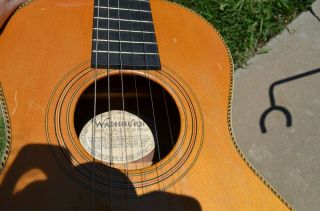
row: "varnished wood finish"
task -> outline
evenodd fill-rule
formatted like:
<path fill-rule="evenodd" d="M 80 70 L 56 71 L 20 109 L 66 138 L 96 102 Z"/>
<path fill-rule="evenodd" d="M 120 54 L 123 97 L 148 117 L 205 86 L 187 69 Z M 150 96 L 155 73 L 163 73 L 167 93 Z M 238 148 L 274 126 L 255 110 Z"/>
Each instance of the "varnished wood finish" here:
<path fill-rule="evenodd" d="M 155 81 L 164 86 L 177 102 L 181 117 L 181 130 L 180 137 L 173 151 L 158 164 L 141 170 L 133 170 L 128 173 L 112 170 L 113 176 L 121 181 L 127 181 L 126 175 L 130 178 L 129 186 L 109 197 L 107 184 L 91 182 L 90 176 L 91 172 L 83 173 L 82 170 L 91 169 L 90 156 L 84 152 L 82 156 L 71 147 L 67 147 L 78 162 L 71 161 L 62 152 L 59 142 L 63 141 L 70 145 L 71 139 L 77 141 L 72 121 L 66 121 L 72 119 L 76 101 L 80 94 L 93 79 L 94 71 L 90 67 L 93 1 L 63 0 L 36 0 L 14 15 L 0 36 L 0 77 L 10 116 L 12 131 L 12 144 L 8 161 L 0 177 L 0 210 L 20 210 L 28 208 L 35 210 L 110 210 L 206 210 L 288 210 L 285 204 L 262 182 L 242 159 L 233 142 L 228 125 L 228 113 L 232 71 L 232 65 L 226 48 L 218 34 L 204 20 L 183 8 L 163 1 L 153 0 L 151 2 L 163 71 L 134 72 Z M 140 188 L 163 172 L 173 172 L 169 178 L 158 177 L 158 181 L 147 187 Z M 193 136 L 194 147 L 182 163 L 183 153 L 188 151 L 187 145 Z M 179 169 L 175 172 L 169 168 L 180 162 Z M 98 70 L 98 77 L 105 77 L 105 72 Z M 126 196 L 130 192 L 130 199 L 119 199 Z M 97 169 L 106 167 L 96 163 Z M 62 121 L 57 126 L 57 119 Z M 150 192 L 148 196 L 140 197 Z M 93 187 L 97 192 L 93 194 Z"/>

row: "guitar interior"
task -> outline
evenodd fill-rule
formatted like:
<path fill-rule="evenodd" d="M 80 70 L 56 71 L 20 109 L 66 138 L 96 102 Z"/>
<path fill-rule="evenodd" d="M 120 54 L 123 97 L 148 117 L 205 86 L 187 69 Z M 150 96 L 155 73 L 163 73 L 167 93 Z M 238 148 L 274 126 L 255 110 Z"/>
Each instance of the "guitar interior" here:
<path fill-rule="evenodd" d="M 106 112 L 116 110 L 125 111 L 135 115 L 144 121 L 150 129 L 153 135 L 155 144 L 154 143 L 155 148 L 151 158 L 149 158 L 152 164 L 153 164 L 164 158 L 173 148 L 178 138 L 180 131 L 180 120 L 179 111 L 174 100 L 168 92 L 160 85 L 153 81 L 141 76 L 135 75 L 124 75 L 117 74 L 97 80 L 95 92 L 95 83 L 91 84 L 81 95 L 75 109 L 74 120 L 75 129 L 79 138 L 81 131 L 88 121 L 91 121 L 94 117 Z M 94 105 L 96 105 L 96 114 L 94 114 Z M 110 81 L 110 86 L 108 85 L 108 81 Z M 96 104 L 94 101 L 96 97 Z"/>

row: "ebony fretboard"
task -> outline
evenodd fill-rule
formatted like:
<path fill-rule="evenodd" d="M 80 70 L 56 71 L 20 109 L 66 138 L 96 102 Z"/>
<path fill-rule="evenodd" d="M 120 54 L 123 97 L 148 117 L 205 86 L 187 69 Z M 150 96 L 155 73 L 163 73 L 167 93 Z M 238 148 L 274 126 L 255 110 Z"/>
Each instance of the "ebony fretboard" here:
<path fill-rule="evenodd" d="M 93 24 L 94 26 L 92 40 L 92 67 L 111 69 L 157 70 L 161 68 L 160 63 L 153 22 L 149 0 L 95 0 Z"/>

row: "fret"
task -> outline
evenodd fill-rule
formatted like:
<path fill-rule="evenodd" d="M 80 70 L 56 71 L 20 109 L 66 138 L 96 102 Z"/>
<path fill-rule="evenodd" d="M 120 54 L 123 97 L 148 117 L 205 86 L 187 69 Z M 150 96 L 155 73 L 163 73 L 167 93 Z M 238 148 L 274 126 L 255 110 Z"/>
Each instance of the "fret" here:
<path fill-rule="evenodd" d="M 154 53 L 140 52 L 129 52 L 113 51 L 109 51 L 97 50 L 93 50 L 93 52 L 101 53 L 110 54 L 128 54 L 143 55 L 158 55 L 158 53 Z"/>
<path fill-rule="evenodd" d="M 152 69 L 156 70 L 160 68 L 160 65 L 159 56 L 157 55 L 133 54 L 115 54 L 99 53 L 96 53 L 92 54 L 92 60 L 95 60 L 97 56 L 97 60 L 100 61 L 97 65 L 98 68 L 116 69 L 120 69 L 122 66 L 122 69 L 132 69 L 147 70 Z M 108 60 L 112 61 L 111 64 L 108 64 Z M 122 62 L 120 65 L 120 55 L 121 57 Z M 146 65 L 146 60 L 148 61 L 148 65 Z"/>
<path fill-rule="evenodd" d="M 120 30 L 137 31 L 145 31 L 154 32 L 154 30 L 153 23 L 146 23 L 142 22 L 140 23 L 136 22 L 120 21 L 120 25 L 118 20 L 110 20 L 98 19 L 98 22 L 96 18 L 94 21 L 94 28 L 98 28 L 96 27 L 99 26 L 99 28 L 119 30 L 119 26 L 120 26 Z"/>
<path fill-rule="evenodd" d="M 130 20 L 146 20 L 152 22 L 152 15 L 149 11 L 149 13 L 142 13 L 139 11 L 129 11 L 128 9 L 120 10 L 115 10 L 117 9 L 111 10 L 101 10 L 100 8 L 99 13 L 99 17 L 107 17 L 115 19 L 128 19 L 130 16 Z M 98 8 L 95 8 L 95 14 L 98 14 Z"/>
<path fill-rule="evenodd" d="M 154 23 L 151 21 L 144 20 L 140 20 L 124 19 L 116 18 L 100 17 L 94 17 L 94 19 L 106 20 L 119 21 L 123 22 L 123 21 L 127 22 L 131 22 L 144 23 Z"/>
<path fill-rule="evenodd" d="M 141 10 L 137 9 L 123 8 L 114 7 L 102 6 L 96 6 L 93 8 L 98 9 L 99 7 L 100 11 L 100 12 L 106 10 L 109 10 L 110 13 L 112 10 L 129 11 L 136 12 L 140 12 L 141 14 L 146 13 L 151 13 L 151 11 L 149 10 Z M 108 11 L 104 11 L 106 12 Z"/>
<path fill-rule="evenodd" d="M 146 44 L 142 42 L 99 42 L 94 41 L 93 44 L 93 50 L 101 50 L 113 52 L 117 51 L 124 52 L 133 52 L 144 53 L 148 54 L 149 53 L 153 53 L 158 54 L 157 44 Z"/>
<path fill-rule="evenodd" d="M 120 40 L 122 41 L 118 40 L 110 40 L 98 39 L 98 42 L 111 42 L 111 43 L 115 42 L 119 43 L 119 42 L 123 43 L 127 43 L 140 44 L 144 44 L 149 45 L 147 44 L 153 45 L 157 45 L 157 43 L 155 42 L 140 42 L 128 41 Z M 93 41 L 97 41 L 97 39 L 93 39 Z"/>
<path fill-rule="evenodd" d="M 99 28 L 92 28 L 95 30 L 103 31 L 107 31 L 120 32 L 118 31 L 122 32 L 137 33 L 142 33 L 151 34 L 149 33 L 153 34 L 156 32 L 152 31 L 141 31 L 125 30 L 113 29 L 101 28 L 97 29 Z"/>
<path fill-rule="evenodd" d="M 143 70 L 156 69 L 161 69 L 158 50 L 150 5 L 149 0 L 99 0 L 99 7 L 98 4 L 98 0 L 95 0 L 93 22 L 92 45 L 92 67 L 112 69 L 139 69 Z"/>
<path fill-rule="evenodd" d="M 154 34 L 149 33 L 147 34 L 138 33 L 122 32 L 120 33 L 116 31 L 99 31 L 98 35 L 96 30 L 94 30 L 93 33 L 93 39 L 97 39 L 114 40 L 128 41 L 139 42 L 156 42 L 156 38 L 155 38 Z"/>
<path fill-rule="evenodd" d="M 122 8 L 126 8 L 138 10 L 142 10 L 151 11 L 150 4 L 150 2 L 148 1 L 129 0 L 100 0 L 100 4 L 99 7 L 105 7 Z M 98 6 L 98 0 L 95 0 L 95 6 Z M 109 6 L 108 4 L 109 2 Z M 119 6 L 118 4 L 119 2 Z"/>

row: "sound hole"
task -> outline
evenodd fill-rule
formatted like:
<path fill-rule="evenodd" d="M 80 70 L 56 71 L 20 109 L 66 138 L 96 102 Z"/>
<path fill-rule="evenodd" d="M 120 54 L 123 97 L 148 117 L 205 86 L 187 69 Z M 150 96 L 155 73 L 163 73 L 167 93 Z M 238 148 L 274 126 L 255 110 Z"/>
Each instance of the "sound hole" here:
<path fill-rule="evenodd" d="M 94 83 L 89 86 L 81 95 L 75 109 L 74 120 L 75 129 L 81 144 L 86 150 L 92 156 L 108 165 L 118 168 L 138 169 L 149 166 L 163 159 L 173 148 L 178 138 L 180 130 L 180 120 L 179 111 L 174 100 L 168 92 L 160 85 L 149 79 L 135 75 L 123 75 L 123 81 L 120 75 L 109 76 L 110 86 L 110 91 L 108 94 L 108 78 L 105 77 L 97 81 L 96 94 Z M 96 97 L 96 117 L 94 122 L 94 99 Z M 98 130 L 100 127 L 105 129 Z"/>

